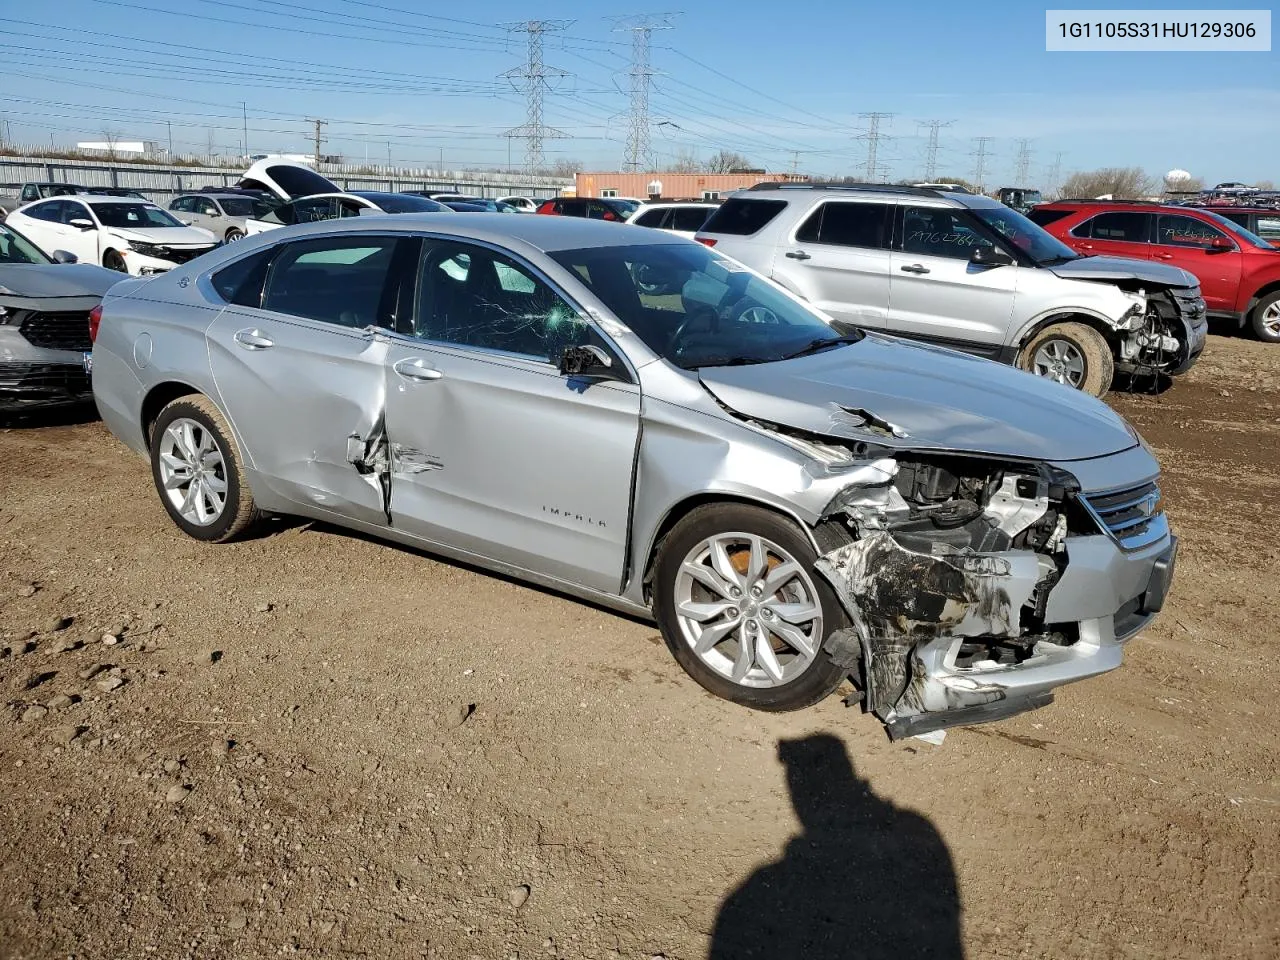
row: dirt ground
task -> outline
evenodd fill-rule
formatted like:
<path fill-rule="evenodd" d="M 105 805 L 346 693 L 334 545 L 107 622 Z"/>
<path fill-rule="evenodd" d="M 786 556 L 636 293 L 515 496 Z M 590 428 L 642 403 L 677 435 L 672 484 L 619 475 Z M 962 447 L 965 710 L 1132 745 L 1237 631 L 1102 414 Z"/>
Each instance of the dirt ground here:
<path fill-rule="evenodd" d="M 146 467 L 93 420 L 11 426 L 0 437 L 0 958 L 254 958 L 292 954 L 382 958 L 809 958 L 860 957 L 1280 957 L 1280 649 L 1273 618 L 1280 559 L 1270 511 L 1280 477 L 1280 348 L 1216 335 L 1196 370 L 1164 394 L 1109 398 L 1153 444 L 1166 470 L 1166 502 L 1183 545 L 1174 596 L 1158 623 L 1131 644 L 1122 670 L 1063 690 L 1052 707 L 990 726 L 953 730 L 942 745 L 888 742 L 879 724 L 834 698 L 798 715 L 761 715 L 711 698 L 681 673 L 649 625 L 427 556 L 314 525 L 286 524 L 253 541 L 212 548 L 184 538 L 161 511 Z"/>

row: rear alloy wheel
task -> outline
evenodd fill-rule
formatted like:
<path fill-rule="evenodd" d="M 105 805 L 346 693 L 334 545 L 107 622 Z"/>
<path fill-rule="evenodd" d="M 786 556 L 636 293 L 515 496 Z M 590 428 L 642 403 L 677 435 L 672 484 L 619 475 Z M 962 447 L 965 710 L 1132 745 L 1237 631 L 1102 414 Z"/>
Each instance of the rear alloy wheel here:
<path fill-rule="evenodd" d="M 103 266 L 108 269 L 127 273 L 128 269 L 126 265 L 122 254 L 114 250 L 107 250 L 103 256 Z"/>
<path fill-rule="evenodd" d="M 739 504 L 719 504 L 696 508 L 665 537 L 655 568 L 652 607 L 665 640 L 674 657 L 696 681 L 715 695 L 756 709 L 772 711 L 798 710 L 830 695 L 849 671 L 834 664 L 822 648 L 828 633 L 848 623 L 831 588 L 812 570 L 816 555 L 807 537 L 790 521 L 767 510 Z"/>
<path fill-rule="evenodd" d="M 245 234 L 243 231 L 237 228 L 230 228 L 225 235 L 225 243 L 231 243 L 243 238 Z"/>
<path fill-rule="evenodd" d="M 1019 355 L 1018 365 L 1021 369 L 1099 397 L 1103 396 L 1110 388 L 1114 375 L 1114 362 L 1109 345 L 1099 332 L 1081 323 L 1068 322 L 1055 324 L 1041 331 L 1024 346 Z"/>
<path fill-rule="evenodd" d="M 1280 343 L 1280 292 L 1274 292 L 1259 300 L 1251 314 L 1251 321 L 1254 333 L 1260 340 L 1270 343 Z"/>
<path fill-rule="evenodd" d="M 154 482 L 164 507 L 176 525 L 194 539 L 212 542 L 222 542 L 233 539 L 248 530 L 260 516 L 250 492 L 243 480 L 238 451 L 225 418 L 207 396 L 191 395 L 174 400 L 162 410 L 152 430 L 151 455 Z"/>

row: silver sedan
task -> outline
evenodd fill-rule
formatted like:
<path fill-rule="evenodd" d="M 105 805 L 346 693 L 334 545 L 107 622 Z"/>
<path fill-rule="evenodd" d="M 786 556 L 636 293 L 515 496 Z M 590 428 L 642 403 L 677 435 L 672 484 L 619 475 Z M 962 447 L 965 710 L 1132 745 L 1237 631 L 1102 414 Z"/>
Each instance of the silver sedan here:
<path fill-rule="evenodd" d="M 157 279 L 120 283 L 105 303 L 94 351 L 93 393 L 111 431 L 150 460 L 156 489 L 173 522 L 191 537 L 216 543 L 248 534 L 265 513 L 305 515 L 472 563 L 656 620 L 674 657 L 704 688 L 765 711 L 802 708 L 832 693 L 844 678 L 894 737 L 1007 716 L 1048 702 L 1055 687 L 1118 667 L 1123 644 L 1154 617 L 1169 590 L 1176 544 L 1161 508 L 1157 464 L 1133 428 L 1096 399 L 998 364 L 844 328 L 754 272 L 702 245 L 637 227 L 567 218 L 409 215 L 287 227 L 216 251 Z"/>

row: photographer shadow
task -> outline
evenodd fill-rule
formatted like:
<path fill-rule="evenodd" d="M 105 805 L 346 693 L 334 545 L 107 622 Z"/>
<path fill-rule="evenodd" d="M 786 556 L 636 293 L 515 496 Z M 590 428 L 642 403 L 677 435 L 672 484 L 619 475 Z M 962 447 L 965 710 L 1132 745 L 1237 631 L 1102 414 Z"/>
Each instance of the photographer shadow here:
<path fill-rule="evenodd" d="M 804 832 L 790 841 L 781 860 L 760 868 L 727 897 L 716 920 L 709 960 L 865 960 L 921 958 L 932 960 L 963 960 L 956 874 L 945 841 L 926 818 L 875 796 L 868 783 L 857 777 L 841 741 L 830 735 L 817 735 L 779 743 L 778 754 L 786 769 L 791 798 Z"/>

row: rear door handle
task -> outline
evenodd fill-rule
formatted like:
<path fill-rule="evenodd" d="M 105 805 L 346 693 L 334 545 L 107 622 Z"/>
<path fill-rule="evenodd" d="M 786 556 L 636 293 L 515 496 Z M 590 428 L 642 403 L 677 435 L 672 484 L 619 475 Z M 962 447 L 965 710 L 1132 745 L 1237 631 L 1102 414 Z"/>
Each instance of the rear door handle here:
<path fill-rule="evenodd" d="M 393 368 L 398 375 L 405 379 L 419 382 L 440 380 L 444 374 L 439 370 L 432 367 L 422 358 L 407 358 L 394 363 Z"/>
<path fill-rule="evenodd" d="M 793 251 L 789 251 L 785 253 L 785 257 L 797 260 L 806 260 L 811 259 L 811 255 L 802 250 L 795 250 Z"/>
<path fill-rule="evenodd" d="M 920 264 L 912 264 L 910 265 L 904 265 L 900 267 L 900 271 L 918 274 L 926 274 L 930 272 L 930 269 Z"/>
<path fill-rule="evenodd" d="M 234 335 L 234 340 L 245 349 L 254 350 L 270 348 L 274 345 L 274 341 L 269 338 L 256 328 L 248 328 L 237 331 Z"/>

